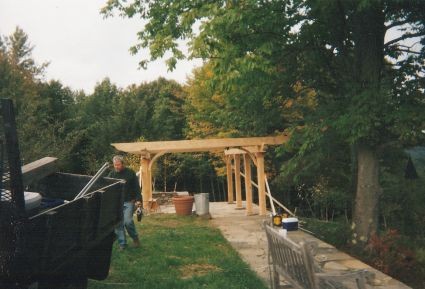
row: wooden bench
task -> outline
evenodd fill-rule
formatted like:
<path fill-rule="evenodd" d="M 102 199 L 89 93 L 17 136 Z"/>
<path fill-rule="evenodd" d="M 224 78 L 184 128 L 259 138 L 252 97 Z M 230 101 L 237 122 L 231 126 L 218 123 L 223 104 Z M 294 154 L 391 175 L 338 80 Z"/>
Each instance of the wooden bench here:
<path fill-rule="evenodd" d="M 266 221 L 263 224 L 267 236 L 269 251 L 269 259 L 271 275 L 271 288 L 276 289 L 281 288 L 280 283 L 280 276 L 291 286 L 286 285 L 283 287 L 290 287 L 300 289 L 349 289 L 353 288 L 366 289 L 366 278 L 370 273 L 365 270 L 359 270 L 342 273 L 324 273 L 315 261 L 313 255 L 314 251 L 318 248 L 316 242 L 302 242 L 298 244 L 283 236 Z M 353 286 L 347 286 L 341 283 L 345 281 L 351 281 Z"/>

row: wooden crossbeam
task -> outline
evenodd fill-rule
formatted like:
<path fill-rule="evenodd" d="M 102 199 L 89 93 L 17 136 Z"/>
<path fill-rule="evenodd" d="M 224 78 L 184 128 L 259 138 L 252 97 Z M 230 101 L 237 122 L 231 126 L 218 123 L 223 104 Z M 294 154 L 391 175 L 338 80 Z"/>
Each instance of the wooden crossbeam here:
<path fill-rule="evenodd" d="M 114 143 L 112 144 L 117 150 L 129 153 L 136 154 L 152 153 L 153 154 L 165 151 L 172 153 L 187 152 L 218 151 L 222 151 L 228 148 L 246 147 L 270 145 L 278 145 L 286 142 L 290 139 L 288 135 L 279 135 L 281 136 L 262 137 L 240 138 L 205 139 L 169 141 L 138 142 L 128 143 Z"/>

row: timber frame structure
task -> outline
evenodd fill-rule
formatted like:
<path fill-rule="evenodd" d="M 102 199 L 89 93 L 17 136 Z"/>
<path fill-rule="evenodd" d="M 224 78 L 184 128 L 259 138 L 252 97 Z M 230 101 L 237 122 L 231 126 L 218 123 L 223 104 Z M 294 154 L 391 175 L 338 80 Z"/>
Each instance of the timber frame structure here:
<path fill-rule="evenodd" d="M 245 180 L 246 204 L 246 215 L 253 215 L 252 196 L 252 184 L 258 188 L 259 210 L 259 215 L 266 215 L 267 211 L 266 206 L 266 184 L 268 188 L 264 165 L 264 155 L 266 146 L 283 144 L 289 140 L 289 136 L 285 135 L 277 136 L 241 138 L 201 139 L 189 140 L 163 141 L 124 143 L 116 143 L 112 144 L 117 150 L 132 154 L 140 155 L 140 185 L 142 186 L 143 202 L 144 208 L 148 208 L 149 203 L 152 199 L 152 166 L 157 159 L 167 153 L 202 152 L 220 152 L 224 153 L 227 175 L 227 195 L 229 204 L 234 204 L 234 188 L 236 197 L 236 209 L 242 209 L 242 196 L 241 175 Z M 251 161 L 257 168 L 257 175 L 258 185 L 253 182 L 251 176 Z M 244 161 L 244 174 L 241 173 L 241 155 Z M 268 190 L 269 198 L 273 198 Z"/>

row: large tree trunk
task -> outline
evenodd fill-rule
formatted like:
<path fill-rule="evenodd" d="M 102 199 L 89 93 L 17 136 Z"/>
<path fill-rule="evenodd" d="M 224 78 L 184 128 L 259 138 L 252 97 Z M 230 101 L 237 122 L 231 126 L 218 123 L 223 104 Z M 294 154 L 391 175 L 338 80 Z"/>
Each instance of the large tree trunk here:
<path fill-rule="evenodd" d="M 354 54 L 355 80 L 356 84 L 354 93 L 356 94 L 354 107 L 368 107 L 368 113 L 379 119 L 379 107 L 381 96 L 381 79 L 384 59 L 383 54 L 384 50 L 385 20 L 381 1 L 370 1 L 359 4 L 355 11 L 355 26 L 353 30 L 354 50 Z M 378 225 L 378 207 L 380 191 L 379 180 L 379 164 L 375 148 L 378 144 L 375 137 L 376 132 L 372 125 L 370 131 L 367 132 L 367 136 L 361 137 L 357 149 L 357 183 L 353 221 L 353 243 L 360 244 L 367 242 L 370 236 L 377 231 Z M 364 125 L 360 122 L 359 126 Z"/>
<path fill-rule="evenodd" d="M 379 183 L 379 162 L 375 151 L 366 145 L 359 145 L 357 152 L 358 168 L 357 189 L 355 203 L 353 221 L 353 237 L 352 242 L 355 244 L 361 244 L 366 242 L 372 234 L 376 233 L 378 228 L 378 207 L 381 189 Z"/>

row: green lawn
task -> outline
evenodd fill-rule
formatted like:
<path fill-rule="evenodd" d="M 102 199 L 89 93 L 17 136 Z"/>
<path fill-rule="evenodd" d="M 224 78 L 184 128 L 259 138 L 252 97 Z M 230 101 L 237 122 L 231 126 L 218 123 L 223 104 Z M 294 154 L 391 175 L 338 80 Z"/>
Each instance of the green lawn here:
<path fill-rule="evenodd" d="M 194 217 L 180 217 L 169 214 L 144 217 L 141 223 L 136 223 L 141 239 L 141 248 L 129 248 L 122 252 L 118 252 L 115 242 L 110 273 L 108 279 L 101 281 L 90 280 L 88 289 L 126 288 L 167 289 L 171 288 L 175 289 L 182 288 L 187 289 L 210 288 L 225 289 L 247 288 L 258 289 L 267 288 L 259 278 L 239 256 L 221 234 L 219 230 L 211 226 L 207 220 Z"/>

